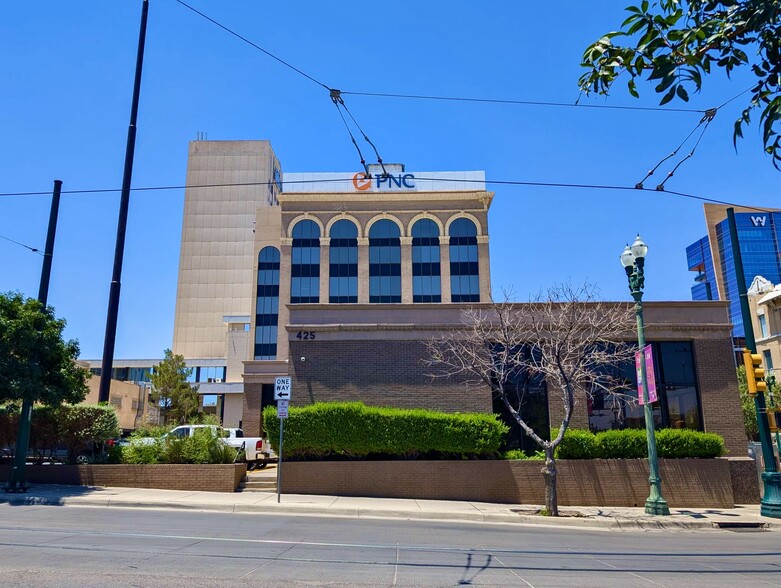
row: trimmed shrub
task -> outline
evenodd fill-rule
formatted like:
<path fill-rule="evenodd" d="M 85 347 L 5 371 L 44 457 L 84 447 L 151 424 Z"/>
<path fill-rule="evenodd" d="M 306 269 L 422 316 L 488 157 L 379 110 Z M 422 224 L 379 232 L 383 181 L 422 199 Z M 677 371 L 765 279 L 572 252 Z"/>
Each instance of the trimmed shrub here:
<path fill-rule="evenodd" d="M 297 458 L 341 457 L 346 458 L 387 457 L 411 458 L 426 457 L 475 457 L 495 455 L 508 429 L 492 414 L 460 413 L 446 413 L 420 409 L 411 410 L 380 407 L 368 407 L 359 402 L 338 403 L 319 403 L 302 407 L 291 407 L 285 426 L 284 453 L 286 457 Z M 264 409 L 264 428 L 274 448 L 278 452 L 279 422 L 274 406 Z"/>
<path fill-rule="evenodd" d="M 598 457 L 597 452 L 596 438 L 594 434 L 587 430 L 569 429 L 565 433 L 563 439 L 556 449 L 555 454 L 555 459 L 592 459 Z M 558 431 L 552 430 L 550 435 L 554 438 Z"/>
<path fill-rule="evenodd" d="M 716 434 L 683 429 L 663 429 L 656 432 L 657 453 L 661 458 L 682 458 L 686 457 L 707 458 L 714 458 L 724 455 L 726 451 L 723 438 Z"/>
<path fill-rule="evenodd" d="M 585 430 L 570 429 L 566 432 L 563 440 L 557 449 L 556 457 L 560 459 L 589 459 L 594 458 L 619 459 L 646 458 L 648 453 L 645 429 L 629 429 L 605 431 L 595 434 Z M 658 457 L 663 458 L 714 458 L 726 454 L 723 438 L 715 433 L 706 433 L 685 429 L 662 429 L 655 432 Z"/>
<path fill-rule="evenodd" d="M 237 458 L 238 450 L 223 443 L 219 435 L 211 428 L 196 429 L 191 437 L 159 437 L 152 440 L 138 441 L 139 437 L 135 435 L 131 437 L 130 444 L 122 448 L 122 462 L 130 464 L 212 464 L 233 463 Z"/>
<path fill-rule="evenodd" d="M 601 432 L 596 435 L 596 447 L 597 453 L 596 457 L 607 459 L 612 459 L 621 458 L 626 459 L 647 457 L 647 444 L 645 430 L 637 429 L 624 429 L 622 430 L 610 430 Z"/>

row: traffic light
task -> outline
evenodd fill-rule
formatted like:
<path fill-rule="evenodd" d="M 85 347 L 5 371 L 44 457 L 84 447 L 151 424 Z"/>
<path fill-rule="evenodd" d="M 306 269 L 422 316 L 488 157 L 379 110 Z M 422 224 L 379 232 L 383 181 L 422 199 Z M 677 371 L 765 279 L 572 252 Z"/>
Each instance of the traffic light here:
<path fill-rule="evenodd" d="M 777 408 L 775 409 L 768 409 L 767 412 L 769 427 L 771 432 L 781 432 L 781 409 Z"/>
<path fill-rule="evenodd" d="M 767 385 L 765 381 L 765 371 L 762 365 L 762 357 L 758 354 L 752 354 L 749 349 L 744 349 L 743 353 L 744 357 L 744 363 L 746 371 L 746 376 L 749 394 L 765 393 L 767 390 Z"/>

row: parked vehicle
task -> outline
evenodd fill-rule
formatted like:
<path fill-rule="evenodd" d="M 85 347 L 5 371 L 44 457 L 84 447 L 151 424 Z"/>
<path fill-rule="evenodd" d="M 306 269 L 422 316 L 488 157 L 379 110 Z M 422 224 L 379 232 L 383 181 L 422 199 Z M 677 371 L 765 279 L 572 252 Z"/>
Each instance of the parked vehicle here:
<path fill-rule="evenodd" d="M 218 435 L 223 443 L 239 450 L 243 450 L 248 469 L 259 469 L 265 467 L 271 459 L 276 459 L 276 455 L 271 448 L 266 439 L 259 437 L 245 437 L 241 429 L 234 428 L 224 429 L 215 425 L 194 425 L 180 425 L 164 435 L 163 438 L 183 438 L 190 437 L 199 429 L 210 429 Z M 134 439 L 132 443 L 154 443 L 154 438 L 147 437 Z"/>

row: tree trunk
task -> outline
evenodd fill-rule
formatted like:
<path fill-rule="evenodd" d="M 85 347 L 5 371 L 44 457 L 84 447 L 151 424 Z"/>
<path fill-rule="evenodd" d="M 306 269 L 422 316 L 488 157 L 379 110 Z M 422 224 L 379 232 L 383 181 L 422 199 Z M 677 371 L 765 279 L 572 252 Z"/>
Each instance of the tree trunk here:
<path fill-rule="evenodd" d="M 545 481 L 545 508 L 549 516 L 559 516 L 557 497 L 557 474 L 556 463 L 554 457 L 554 452 L 555 448 L 545 448 L 545 465 L 541 471 Z"/>

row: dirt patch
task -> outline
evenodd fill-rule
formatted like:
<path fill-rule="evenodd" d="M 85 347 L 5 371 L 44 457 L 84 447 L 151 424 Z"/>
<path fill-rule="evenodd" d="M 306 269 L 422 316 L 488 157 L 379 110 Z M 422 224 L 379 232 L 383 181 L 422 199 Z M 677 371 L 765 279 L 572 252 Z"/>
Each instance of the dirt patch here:
<path fill-rule="evenodd" d="M 540 508 L 533 508 L 531 509 L 511 509 L 511 511 L 519 515 L 549 517 L 549 515 L 542 512 L 546 509 Z M 559 518 L 584 518 L 589 516 L 579 511 L 570 509 L 559 509 Z"/>

